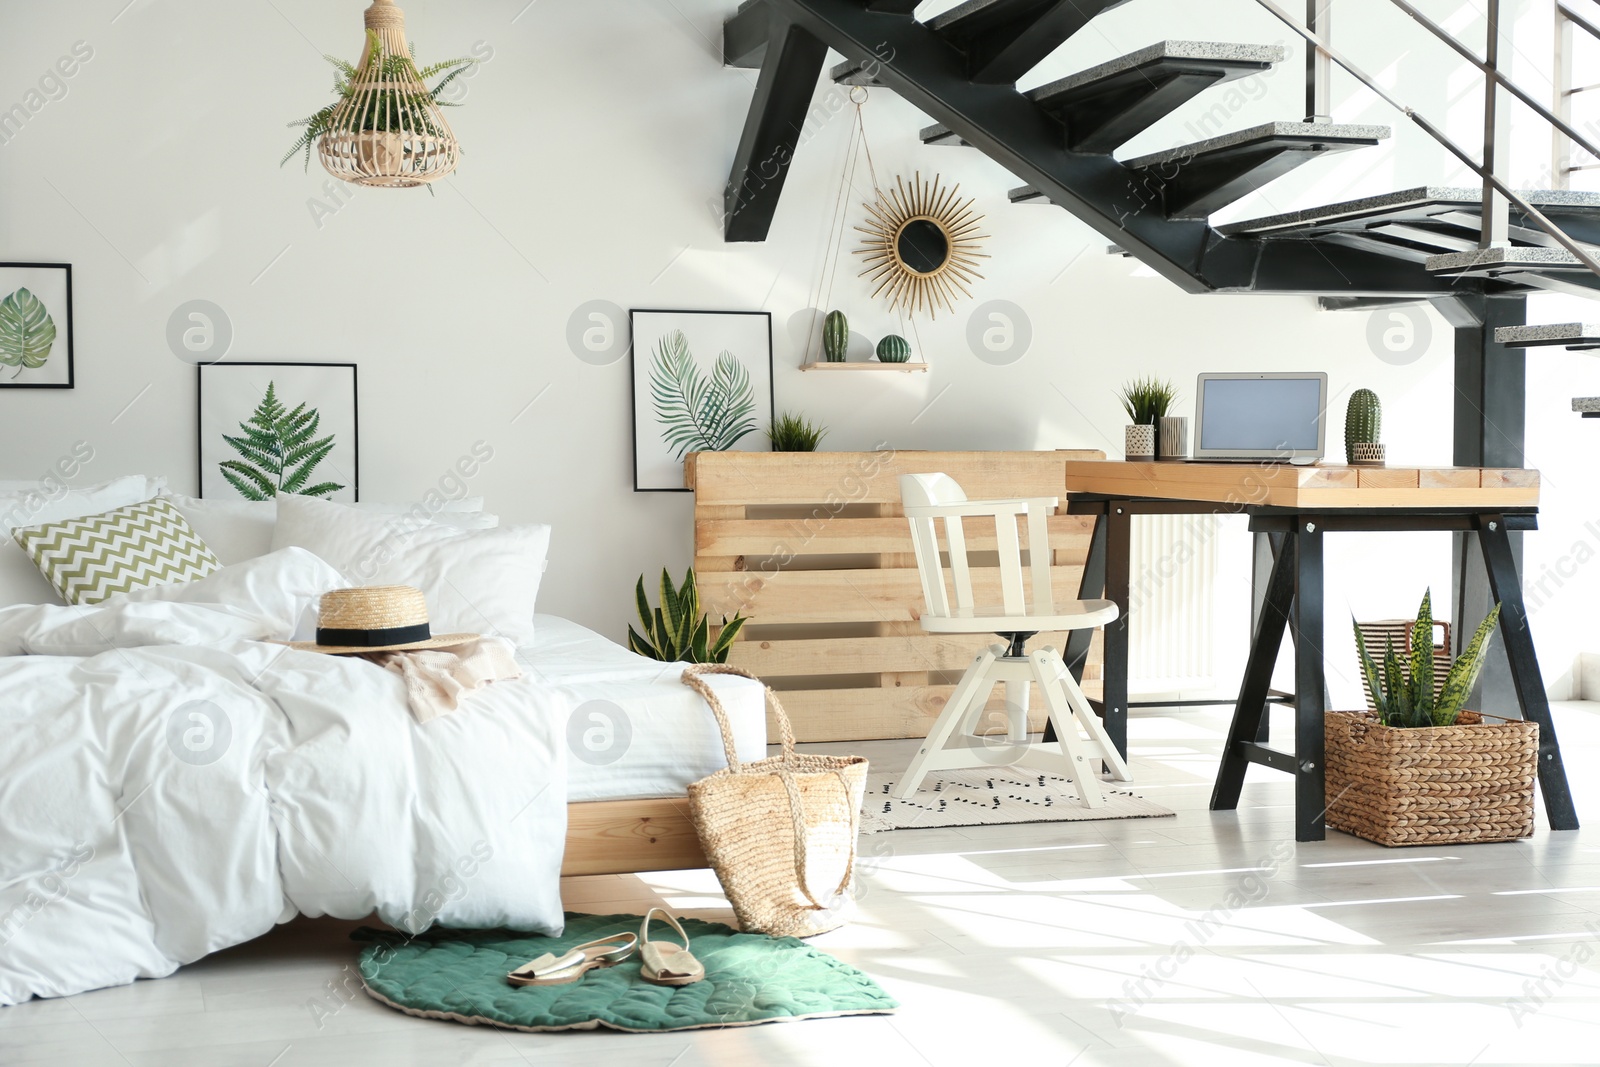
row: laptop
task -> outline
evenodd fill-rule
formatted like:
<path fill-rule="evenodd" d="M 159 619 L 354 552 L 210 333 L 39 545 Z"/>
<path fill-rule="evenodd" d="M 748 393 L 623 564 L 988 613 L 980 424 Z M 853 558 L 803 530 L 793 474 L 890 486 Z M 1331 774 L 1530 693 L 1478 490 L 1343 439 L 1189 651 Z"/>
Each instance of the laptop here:
<path fill-rule="evenodd" d="M 1328 375 L 1320 372 L 1202 373 L 1197 377 L 1196 422 L 1192 462 L 1236 461 L 1241 462 L 1279 461 L 1300 465 L 1314 464 L 1324 456 Z"/>

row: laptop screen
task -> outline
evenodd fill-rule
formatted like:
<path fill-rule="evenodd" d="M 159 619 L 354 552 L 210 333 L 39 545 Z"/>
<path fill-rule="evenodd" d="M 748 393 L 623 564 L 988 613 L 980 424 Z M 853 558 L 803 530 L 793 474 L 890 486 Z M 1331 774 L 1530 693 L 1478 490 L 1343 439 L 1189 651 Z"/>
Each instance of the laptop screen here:
<path fill-rule="evenodd" d="M 1207 378 L 1202 385 L 1199 448 L 1256 452 L 1266 455 L 1290 451 L 1319 449 L 1319 422 L 1322 386 L 1319 377 L 1297 378 Z"/>

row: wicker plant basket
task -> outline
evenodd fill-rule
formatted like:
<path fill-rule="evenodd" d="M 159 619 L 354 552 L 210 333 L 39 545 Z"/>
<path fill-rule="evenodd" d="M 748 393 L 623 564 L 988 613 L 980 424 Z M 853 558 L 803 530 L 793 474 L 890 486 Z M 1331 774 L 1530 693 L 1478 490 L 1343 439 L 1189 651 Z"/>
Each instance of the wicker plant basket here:
<path fill-rule="evenodd" d="M 1325 717 L 1327 826 L 1388 846 L 1508 841 L 1531 836 L 1539 737 L 1538 724 L 1521 720 L 1484 721 L 1479 713 L 1463 711 L 1456 726 L 1428 728 L 1397 728 L 1384 725 L 1373 715 L 1357 712 L 1329 712 Z"/>
<path fill-rule="evenodd" d="M 739 761 L 725 708 L 703 676 L 721 674 L 755 677 L 739 667 L 700 663 L 685 669 L 681 679 L 705 698 L 720 728 L 729 766 L 687 786 L 691 817 L 703 848 L 744 931 L 806 938 L 838 927 L 848 921 L 854 901 L 852 893 L 857 840 L 868 765 L 866 758 L 798 754 L 788 719 L 772 688 L 766 688 L 767 704 L 782 733 L 782 755 L 748 763 Z"/>

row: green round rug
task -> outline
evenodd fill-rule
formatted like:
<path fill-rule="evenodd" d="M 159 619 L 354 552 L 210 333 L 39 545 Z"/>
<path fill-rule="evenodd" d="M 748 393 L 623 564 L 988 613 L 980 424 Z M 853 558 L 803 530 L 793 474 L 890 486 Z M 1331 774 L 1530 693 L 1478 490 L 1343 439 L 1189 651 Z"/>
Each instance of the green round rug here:
<path fill-rule="evenodd" d="M 656 1032 L 749 1025 L 843 1015 L 892 1013 L 898 1006 L 869 976 L 797 939 L 742 933 L 722 924 L 682 919 L 694 953 L 707 969 L 703 981 L 679 988 L 659 986 L 643 981 L 637 956 L 617 966 L 593 970 L 572 984 L 521 988 L 506 982 L 507 972 L 546 952 L 560 954 L 574 946 L 615 933 L 638 930 L 643 916 L 567 914 L 563 937 L 552 938 L 511 930 L 460 930 L 435 927 L 416 936 L 362 927 L 350 936 L 369 943 L 361 951 L 359 965 L 367 994 L 392 1007 L 416 1016 L 536 1032 L 603 1028 L 631 1032 Z"/>

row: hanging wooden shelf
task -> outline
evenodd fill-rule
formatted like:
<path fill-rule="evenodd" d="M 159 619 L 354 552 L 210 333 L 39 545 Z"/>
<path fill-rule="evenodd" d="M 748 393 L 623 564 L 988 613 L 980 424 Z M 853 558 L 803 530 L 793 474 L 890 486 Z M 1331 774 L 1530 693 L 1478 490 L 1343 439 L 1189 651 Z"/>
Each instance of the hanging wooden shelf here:
<path fill-rule="evenodd" d="M 888 363 L 876 361 L 842 362 L 813 361 L 801 364 L 801 371 L 823 370 L 830 371 L 884 371 L 908 373 L 913 372 L 926 372 L 929 368 L 927 362 Z"/>

